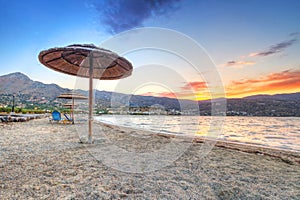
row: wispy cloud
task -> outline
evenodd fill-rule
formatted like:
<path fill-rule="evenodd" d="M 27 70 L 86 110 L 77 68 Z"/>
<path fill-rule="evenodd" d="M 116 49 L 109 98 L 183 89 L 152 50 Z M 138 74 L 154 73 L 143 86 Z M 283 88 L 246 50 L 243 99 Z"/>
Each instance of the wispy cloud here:
<path fill-rule="evenodd" d="M 147 92 L 145 93 L 140 94 L 138 95 L 149 96 L 156 96 L 156 93 L 152 92 Z"/>
<path fill-rule="evenodd" d="M 233 61 L 229 61 L 223 65 L 225 66 L 238 68 L 242 68 L 244 66 L 248 65 L 252 65 L 256 64 L 255 62 L 251 61 L 237 61 L 231 60 Z"/>
<path fill-rule="evenodd" d="M 292 37 L 298 37 L 300 34 L 299 32 L 292 32 L 294 33 L 290 33 L 289 36 Z"/>
<path fill-rule="evenodd" d="M 138 95 L 146 96 L 150 96 L 161 97 L 176 98 L 181 98 L 182 95 L 174 92 L 148 92 L 144 93 Z"/>
<path fill-rule="evenodd" d="M 268 56 L 279 53 L 283 51 L 287 48 L 291 46 L 295 43 L 297 42 L 297 38 L 295 38 L 288 40 L 271 46 L 266 50 L 264 51 L 251 53 L 250 52 L 249 57 L 261 57 Z"/>
<path fill-rule="evenodd" d="M 203 98 L 207 99 L 209 96 L 208 88 L 207 87 L 206 82 L 200 81 L 191 81 L 193 82 L 188 82 L 184 83 L 181 87 L 179 87 L 177 91 L 170 91 L 158 92 L 152 91 L 145 93 L 139 95 L 148 96 L 167 97 L 171 98 L 184 99 L 198 99 Z"/>
<path fill-rule="evenodd" d="M 251 95 L 256 94 L 281 93 L 279 92 L 291 92 L 300 91 L 300 70 L 286 70 L 281 72 L 268 74 L 268 75 L 255 79 L 247 79 L 238 81 L 234 81 L 226 87 L 226 93 L 228 97 L 238 97 Z"/>
<path fill-rule="evenodd" d="M 248 55 L 242 55 L 241 58 L 243 60 L 232 60 L 222 65 L 225 66 L 237 68 L 242 68 L 245 66 L 253 65 L 257 63 L 256 62 L 250 61 L 244 61 L 244 59 L 258 57 L 264 57 L 269 56 L 280 53 L 287 49 L 287 48 L 291 46 L 298 41 L 298 38 L 300 34 L 299 32 L 295 32 L 289 34 L 290 39 L 276 44 L 271 46 L 267 48 L 267 50 L 257 52 L 253 52 Z"/>
<path fill-rule="evenodd" d="M 149 18 L 158 16 L 167 15 L 179 8 L 179 3 L 178 5 L 179 0 L 104 0 L 106 1 L 95 2 L 94 6 L 98 12 L 100 17 L 101 25 L 102 26 L 104 25 L 107 31 L 113 34 L 117 33 L 134 28 L 138 27 L 142 27 L 144 21 Z"/>
<path fill-rule="evenodd" d="M 192 82 L 189 82 L 187 83 L 183 86 L 180 88 L 184 91 L 192 91 L 190 90 L 198 91 L 202 90 L 207 89 L 207 87 L 206 82 L 200 81 L 196 81 Z"/>
<path fill-rule="evenodd" d="M 161 97 L 176 98 L 180 98 L 183 96 L 181 94 L 172 92 L 159 92 L 161 93 L 157 93 L 157 96 Z"/>

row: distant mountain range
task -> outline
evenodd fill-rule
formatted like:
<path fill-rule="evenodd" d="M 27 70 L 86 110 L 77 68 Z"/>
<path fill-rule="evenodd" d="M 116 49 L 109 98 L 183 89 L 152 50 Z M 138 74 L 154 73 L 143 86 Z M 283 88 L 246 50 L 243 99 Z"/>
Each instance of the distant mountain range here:
<path fill-rule="evenodd" d="M 255 95 L 242 98 L 244 99 L 265 99 L 282 100 L 300 100 L 300 92 L 296 93 L 284 94 L 266 95 Z"/>
<path fill-rule="evenodd" d="M 0 94 L 15 94 L 30 95 L 30 96 L 38 98 L 43 97 L 47 98 L 50 100 L 52 100 L 62 93 L 64 93 L 70 91 L 69 89 L 63 88 L 55 84 L 45 84 L 41 82 L 32 80 L 27 76 L 19 72 L 9 74 L 1 76 L 0 77 Z"/>
<path fill-rule="evenodd" d="M 41 107 L 47 106 L 54 107 L 59 106 L 56 97 L 63 93 L 69 92 L 72 90 L 65 88 L 63 88 L 55 84 L 45 84 L 41 82 L 31 80 L 29 77 L 19 72 L 18 72 L 0 76 L 0 104 L 7 105 L 11 101 L 8 97 L 11 93 L 19 97 L 19 103 L 25 105 L 30 105 L 34 104 Z M 262 116 L 300 116 L 300 91 L 299 93 L 268 95 L 258 95 L 250 96 L 239 99 L 227 99 L 227 115 L 239 115 Z M 96 107 L 101 108 L 123 105 L 129 102 L 129 106 L 134 107 L 150 107 L 157 104 L 167 110 L 180 110 L 184 107 L 185 111 L 186 110 L 198 103 L 201 116 L 202 115 L 211 115 L 211 101 L 205 101 L 179 100 L 171 98 L 163 97 L 144 96 L 136 95 L 127 95 L 119 93 L 103 91 L 95 91 Z M 77 90 L 77 92 L 84 94 L 87 96 L 88 92 L 83 90 Z"/>

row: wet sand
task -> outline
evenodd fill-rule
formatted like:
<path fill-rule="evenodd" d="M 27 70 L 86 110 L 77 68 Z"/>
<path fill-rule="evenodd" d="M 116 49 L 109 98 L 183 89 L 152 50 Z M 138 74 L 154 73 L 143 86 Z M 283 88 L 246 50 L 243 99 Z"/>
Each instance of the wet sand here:
<path fill-rule="evenodd" d="M 0 199 L 300 199 L 300 174 L 299 153 L 294 153 L 234 144 L 223 142 L 204 142 L 198 139 L 179 138 L 137 130 L 98 123 L 94 125 L 95 139 L 94 144 L 86 144 L 85 138 L 78 139 L 85 135 L 85 125 L 57 124 L 52 124 L 46 119 L 38 119 L 27 122 L 19 123 L 0 124 Z"/>

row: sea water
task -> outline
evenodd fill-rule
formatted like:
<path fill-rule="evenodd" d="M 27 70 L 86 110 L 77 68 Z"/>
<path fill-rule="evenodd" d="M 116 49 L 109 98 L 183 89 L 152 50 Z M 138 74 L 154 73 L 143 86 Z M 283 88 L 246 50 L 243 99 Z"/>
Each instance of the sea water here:
<path fill-rule="evenodd" d="M 103 115 L 96 117 L 96 120 L 106 123 L 122 126 L 169 134 L 176 134 L 194 136 L 219 140 L 222 140 L 239 143 L 255 145 L 273 148 L 300 152 L 300 117 L 242 117 L 238 116 L 230 117 L 221 117 L 195 116 L 177 116 L 155 115 Z M 216 128 L 217 124 L 217 133 L 211 130 Z"/>

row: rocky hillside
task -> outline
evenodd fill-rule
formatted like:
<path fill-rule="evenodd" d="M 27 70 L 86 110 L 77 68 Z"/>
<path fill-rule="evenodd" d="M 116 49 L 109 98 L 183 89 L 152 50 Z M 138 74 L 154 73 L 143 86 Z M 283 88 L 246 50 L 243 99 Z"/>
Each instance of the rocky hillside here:
<path fill-rule="evenodd" d="M 38 99 L 43 97 L 49 99 L 47 100 L 52 100 L 58 96 L 59 94 L 70 91 L 69 89 L 63 88 L 55 84 L 46 84 L 36 81 L 31 80 L 29 77 L 19 72 L 15 72 L 17 73 L 13 73 L 2 76 L 0 76 L 0 94 L 11 94 L 29 96 L 33 98 L 34 99 Z"/>

